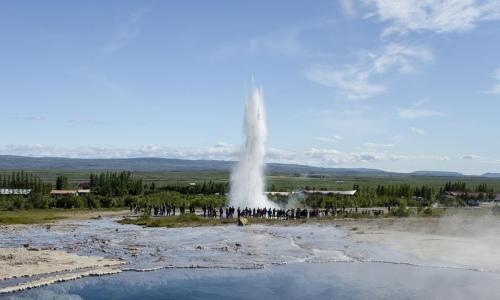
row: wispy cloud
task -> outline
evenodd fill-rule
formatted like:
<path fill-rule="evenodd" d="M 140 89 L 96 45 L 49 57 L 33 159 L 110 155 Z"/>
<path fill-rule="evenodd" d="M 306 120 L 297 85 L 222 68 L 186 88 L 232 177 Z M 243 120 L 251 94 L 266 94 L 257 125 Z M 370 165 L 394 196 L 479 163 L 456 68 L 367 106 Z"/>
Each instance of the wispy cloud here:
<path fill-rule="evenodd" d="M 484 93 L 491 94 L 500 94 L 500 68 L 498 68 L 493 74 L 492 78 L 496 81 L 491 87 L 489 90 L 485 91 L 484 92 Z"/>
<path fill-rule="evenodd" d="M 342 152 L 335 149 L 319 149 L 313 148 L 299 154 L 300 159 L 310 165 L 336 166 L 343 165 L 352 165 L 385 161 L 415 160 L 438 161 L 445 161 L 450 159 L 447 156 L 433 155 L 411 155 L 393 154 L 382 152 L 367 151 L 363 152 Z"/>
<path fill-rule="evenodd" d="M 397 69 L 400 73 L 411 73 L 415 71 L 415 61 L 421 61 L 425 62 L 433 60 L 432 52 L 427 47 L 421 46 L 410 46 L 397 43 L 391 43 L 385 47 L 383 52 L 379 55 L 374 57 L 373 67 L 377 73 L 381 73 L 382 74 L 393 68 Z"/>
<path fill-rule="evenodd" d="M 311 32 L 315 32 L 323 30 L 336 23 L 336 21 L 328 18 L 321 18 L 316 20 L 282 27 L 238 41 L 232 41 L 226 44 L 220 46 L 211 53 L 210 58 L 216 61 L 222 60 L 228 57 L 236 57 L 240 58 L 242 54 L 247 55 L 269 55 L 281 58 L 285 57 L 290 59 L 328 57 L 332 54 L 323 51 L 316 47 L 311 47 L 309 43 L 304 42 L 304 38 Z"/>
<path fill-rule="evenodd" d="M 353 100 L 370 98 L 385 92 L 386 88 L 382 85 L 370 82 L 370 73 L 355 66 L 349 66 L 342 68 L 336 68 L 328 66 L 316 65 L 309 69 L 306 73 L 307 78 L 312 81 L 325 86 L 339 89 L 347 98 Z"/>
<path fill-rule="evenodd" d="M 427 132 L 425 130 L 414 127 L 411 127 L 410 129 L 412 133 L 423 136 L 427 134 Z"/>
<path fill-rule="evenodd" d="M 45 121 L 46 119 L 46 117 L 42 115 L 18 115 L 11 117 L 11 119 L 27 121 Z"/>
<path fill-rule="evenodd" d="M 0 155 L 15 155 L 45 157 L 99 158 L 122 158 L 145 157 L 159 157 L 168 158 L 191 159 L 237 160 L 239 156 L 240 147 L 225 143 L 219 143 L 213 146 L 193 148 L 181 147 L 170 147 L 151 144 L 135 148 L 97 147 L 78 147 L 72 148 L 49 146 L 37 144 L 31 145 L 0 145 Z M 385 161 L 415 160 L 438 161 L 448 160 L 447 156 L 433 155 L 406 155 L 372 151 L 350 152 L 344 152 L 333 149 L 326 149 L 312 148 L 302 151 L 294 151 L 272 148 L 268 148 L 267 162 L 306 164 L 316 166 L 348 166 Z"/>
<path fill-rule="evenodd" d="M 342 139 L 342 137 L 338 135 L 335 135 L 331 137 L 316 137 L 315 140 L 325 143 L 333 143 L 337 142 Z"/>
<path fill-rule="evenodd" d="M 374 18 L 381 22 L 387 23 L 388 25 L 381 35 L 386 36 L 393 34 L 404 34 L 410 32 L 416 32 L 429 31 L 437 33 L 462 32 L 474 29 L 478 22 L 496 20 L 500 18 L 500 3 L 496 0 L 477 1 L 473 0 L 427 0 L 423 1 L 405 0 L 364 0 L 363 3 L 368 7 L 369 11 L 365 16 L 367 18 Z"/>
<path fill-rule="evenodd" d="M 356 6 L 355 1 L 353 0 L 340 0 L 339 3 L 341 9 L 344 14 L 350 17 L 356 17 L 358 14 L 358 12 L 355 6 Z"/>
<path fill-rule="evenodd" d="M 94 119 L 78 119 L 74 118 L 76 119 L 70 119 L 66 121 L 71 124 L 84 125 L 102 125 L 106 123 L 103 121 L 98 120 Z"/>
<path fill-rule="evenodd" d="M 386 144 L 380 143 L 366 142 L 368 143 L 364 143 L 363 146 L 369 148 L 389 148 L 395 146 L 392 144 Z"/>
<path fill-rule="evenodd" d="M 287 56 L 298 56 L 304 54 L 305 50 L 299 40 L 299 36 L 302 29 L 294 28 L 287 30 L 281 30 L 270 33 L 266 35 L 254 37 L 248 41 L 248 48 L 251 53 L 268 53 L 272 55 Z"/>
<path fill-rule="evenodd" d="M 428 97 L 429 98 L 423 98 L 419 100 L 416 101 L 413 105 L 416 107 L 420 107 L 432 101 L 432 98 Z"/>
<path fill-rule="evenodd" d="M 399 109 L 398 112 L 399 118 L 404 119 L 410 119 L 426 117 L 433 117 L 440 116 L 443 114 L 439 112 L 434 110 L 424 109 L 412 108 L 408 108 L 406 109 Z"/>
<path fill-rule="evenodd" d="M 107 76 L 103 74 L 97 73 L 84 67 L 80 68 L 74 69 L 68 72 L 69 75 L 77 76 L 101 88 L 103 88 L 114 94 L 120 96 L 124 96 L 129 94 L 129 92 L 125 90 L 122 86 L 118 84 Z"/>
<path fill-rule="evenodd" d="M 374 77 L 380 76 L 390 71 L 394 70 L 400 73 L 407 74 L 415 71 L 415 63 L 418 61 L 428 61 L 432 60 L 432 54 L 430 50 L 423 46 L 413 46 L 396 43 L 392 43 L 387 45 L 377 52 L 370 52 L 366 53 L 360 57 L 359 61 L 354 64 L 341 67 L 336 67 L 318 64 L 313 66 L 306 71 L 306 77 L 312 81 L 328 87 L 332 87 L 337 89 L 345 96 L 349 99 L 353 100 L 370 98 L 381 94 L 386 91 L 386 87 L 379 83 L 374 83 Z"/>
<path fill-rule="evenodd" d="M 227 160 L 234 160 L 238 158 L 239 148 L 230 144 L 223 143 L 219 143 L 213 146 L 201 148 L 174 147 L 162 146 L 151 144 L 145 145 L 135 148 L 101 147 L 63 147 L 49 146 L 40 144 L 22 145 L 0 145 L 0 154 L 5 155 L 38 156 L 53 157 L 88 158 L 121 158 L 144 157 L 158 157 L 188 159 L 204 159 Z"/>
<path fill-rule="evenodd" d="M 143 17 L 149 10 L 146 8 L 142 8 L 133 12 L 129 15 L 127 19 L 120 27 L 118 31 L 104 49 L 105 53 L 110 54 L 114 53 L 118 51 L 127 45 L 132 41 L 138 37 L 141 31 L 140 25 L 140 21 Z"/>
<path fill-rule="evenodd" d="M 477 160 L 481 158 L 479 155 L 471 154 L 465 154 L 467 155 L 463 155 L 459 158 L 466 160 Z"/>
<path fill-rule="evenodd" d="M 442 116 L 442 113 L 433 109 L 425 108 L 425 105 L 431 102 L 431 98 L 425 98 L 417 101 L 409 108 L 397 108 L 399 118 L 404 119 L 410 119 L 426 117 L 431 117 Z M 412 129 L 413 132 L 417 133 L 413 128 Z"/>
<path fill-rule="evenodd" d="M 400 155 L 394 154 L 389 156 L 394 160 L 415 160 L 442 161 L 447 161 L 451 159 L 447 156 L 441 155 L 432 155 L 427 154 L 423 155 Z"/>

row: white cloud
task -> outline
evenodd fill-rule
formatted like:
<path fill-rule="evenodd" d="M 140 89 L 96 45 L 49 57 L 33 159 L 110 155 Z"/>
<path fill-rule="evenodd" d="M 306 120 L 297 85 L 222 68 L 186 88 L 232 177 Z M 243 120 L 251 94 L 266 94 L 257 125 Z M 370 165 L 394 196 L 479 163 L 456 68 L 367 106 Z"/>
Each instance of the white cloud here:
<path fill-rule="evenodd" d="M 432 98 L 423 98 L 419 100 L 418 100 L 413 104 L 415 107 L 419 107 L 423 106 L 423 105 L 428 103 L 431 102 Z"/>
<path fill-rule="evenodd" d="M 383 52 L 374 58 L 373 66 L 377 73 L 385 73 L 393 67 L 402 73 L 411 73 L 415 70 L 414 61 L 431 61 L 433 58 L 432 52 L 428 48 L 421 46 L 411 46 L 395 43 L 391 43 L 385 47 Z"/>
<path fill-rule="evenodd" d="M 449 159 L 449 157 L 440 155 L 400 155 L 394 154 L 389 156 L 394 160 L 429 160 L 444 161 L 448 161 Z"/>
<path fill-rule="evenodd" d="M 424 109 L 412 108 L 408 108 L 406 109 L 398 109 L 398 114 L 400 118 L 405 119 L 411 119 L 425 117 L 433 117 L 440 116 L 443 114 L 439 112 L 434 110 Z"/>
<path fill-rule="evenodd" d="M 467 154 L 462 156 L 459 158 L 466 160 L 476 160 L 481 158 L 480 156 L 473 154 Z"/>
<path fill-rule="evenodd" d="M 369 98 L 385 92 L 386 88 L 382 85 L 369 82 L 370 73 L 353 66 L 349 66 L 342 69 L 336 69 L 324 66 L 315 66 L 306 72 L 306 77 L 310 80 L 328 87 L 334 87 L 339 89 L 347 98 L 352 100 Z"/>
<path fill-rule="evenodd" d="M 71 124 L 86 125 L 101 125 L 106 124 L 106 122 L 98 120 L 93 119 L 89 119 L 83 118 L 85 119 L 81 119 L 73 118 L 75 119 L 70 119 L 66 121 Z"/>
<path fill-rule="evenodd" d="M 499 81 L 500 81 L 500 68 L 498 69 L 494 72 L 493 78 Z"/>
<path fill-rule="evenodd" d="M 140 21 L 143 17 L 149 10 L 145 8 L 142 8 L 131 13 L 128 18 L 121 26 L 119 30 L 113 37 L 104 50 L 107 54 L 111 54 L 118 51 L 124 47 L 139 36 L 141 30 L 139 24 Z"/>
<path fill-rule="evenodd" d="M 251 53 L 269 53 L 273 55 L 298 56 L 305 52 L 298 38 L 301 30 L 297 29 L 293 29 L 291 30 L 284 30 L 273 32 L 267 35 L 255 37 L 249 40 L 248 47 Z"/>
<path fill-rule="evenodd" d="M 188 148 L 160 146 L 152 144 L 146 145 L 136 148 L 98 147 L 77 147 L 73 148 L 48 146 L 38 144 L 30 145 L 4 145 L 0 146 L 0 155 L 7 155 L 35 156 L 56 157 L 85 158 L 121 158 L 144 157 L 158 157 L 188 159 L 203 159 L 226 160 L 234 160 L 238 158 L 239 148 L 229 144 L 219 143 L 214 146 L 201 148 Z"/>
<path fill-rule="evenodd" d="M 373 82 L 375 77 L 382 75 L 393 70 L 397 71 L 404 74 L 411 73 L 415 70 L 415 62 L 420 61 L 428 61 L 432 60 L 432 54 L 430 50 L 423 46 L 412 46 L 396 43 L 392 43 L 382 48 L 378 53 L 365 53 L 357 63 L 340 67 L 334 67 L 327 65 L 316 65 L 310 68 L 306 72 L 306 77 L 312 81 L 328 87 L 336 88 L 349 99 L 354 100 L 370 98 L 381 94 L 386 91 L 386 87 L 381 84 Z"/>
<path fill-rule="evenodd" d="M 496 0 L 479 1 L 473 0 L 424 0 L 420 1 L 410 0 L 363 0 L 364 4 L 371 10 L 366 16 L 368 18 L 375 18 L 380 21 L 388 24 L 382 35 L 385 36 L 396 33 L 404 34 L 408 32 L 416 32 L 429 31 L 438 33 L 459 32 L 468 31 L 474 29 L 477 24 L 482 21 L 488 21 L 500 19 L 500 3 Z"/>
<path fill-rule="evenodd" d="M 395 146 L 392 144 L 386 144 L 378 143 L 368 142 L 363 144 L 364 147 L 373 148 L 387 148 Z"/>
<path fill-rule="evenodd" d="M 339 3 L 341 9 L 344 14 L 350 17 L 356 17 L 358 14 L 356 9 L 354 0 L 340 0 Z"/>
<path fill-rule="evenodd" d="M 410 127 L 412 128 L 410 129 L 412 133 L 416 133 L 415 134 L 423 136 L 427 134 L 427 132 L 425 130 L 414 127 Z"/>
<path fill-rule="evenodd" d="M 383 157 L 377 154 L 372 152 L 350 153 L 341 152 L 337 150 L 333 149 L 319 149 L 313 148 L 306 151 L 300 155 L 302 160 L 308 164 L 312 165 L 321 166 L 328 166 L 349 165 L 361 163 L 373 162 L 385 159 Z"/>
<path fill-rule="evenodd" d="M 399 118 L 404 119 L 411 119 L 425 117 L 434 117 L 444 115 L 440 112 L 432 109 L 424 108 L 425 104 L 431 102 L 432 98 L 424 98 L 415 102 L 411 107 L 407 108 L 398 108 L 398 114 Z M 412 132 L 419 134 L 418 130 L 414 130 L 417 128 L 411 128 Z"/>
<path fill-rule="evenodd" d="M 240 150 L 238 146 L 221 142 L 213 146 L 193 148 L 169 147 L 150 144 L 135 148 L 97 147 L 79 147 L 71 148 L 48 146 L 38 144 L 30 145 L 0 145 L 0 155 L 13 155 L 47 157 L 95 158 L 122 158 L 145 157 L 156 157 L 186 159 L 234 160 L 238 159 Z M 436 161 L 448 160 L 447 156 L 431 155 L 406 155 L 372 151 L 352 152 L 344 152 L 333 149 L 324 149 L 312 148 L 301 151 L 297 151 L 269 148 L 267 156 L 267 162 L 303 164 L 326 167 L 362 165 L 381 161 L 416 160 Z"/>
<path fill-rule="evenodd" d="M 338 135 L 335 135 L 331 137 L 316 137 L 315 139 L 321 142 L 328 143 L 334 143 L 342 139 L 342 137 Z"/>
<path fill-rule="evenodd" d="M 421 160 L 434 161 L 432 160 L 445 161 L 450 159 L 446 156 L 434 155 L 409 155 L 393 154 L 373 152 L 361 152 L 357 153 L 351 152 L 343 152 L 333 149 L 319 149 L 313 148 L 299 154 L 300 160 L 307 164 L 319 166 L 356 165 L 375 162 L 386 161 L 411 160 L 409 161 Z"/>
<path fill-rule="evenodd" d="M 498 68 L 493 74 L 492 78 L 496 81 L 489 90 L 488 90 L 483 93 L 492 94 L 500 94 L 500 68 Z"/>
<path fill-rule="evenodd" d="M 46 117 L 41 115 L 17 115 L 10 118 L 17 120 L 30 121 L 45 121 L 46 119 Z"/>
<path fill-rule="evenodd" d="M 336 21 L 326 18 L 321 18 L 310 22 L 299 23 L 289 26 L 282 27 L 274 30 L 269 30 L 262 34 L 253 36 L 248 39 L 237 41 L 231 41 L 218 47 L 211 53 L 210 58 L 216 61 L 227 59 L 229 57 L 236 57 L 240 58 L 242 54 L 251 55 L 271 55 L 281 58 L 285 57 L 293 59 L 307 57 L 312 58 L 327 57 L 331 54 L 323 52 L 317 47 L 309 47 L 308 43 L 304 43 L 302 39 L 307 36 L 310 31 L 322 30 L 330 26 Z"/>

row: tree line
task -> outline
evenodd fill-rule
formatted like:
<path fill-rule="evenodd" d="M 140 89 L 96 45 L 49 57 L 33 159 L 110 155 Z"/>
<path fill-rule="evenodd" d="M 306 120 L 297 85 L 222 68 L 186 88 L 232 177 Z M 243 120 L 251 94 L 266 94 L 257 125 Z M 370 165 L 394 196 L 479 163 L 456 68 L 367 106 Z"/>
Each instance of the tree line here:
<path fill-rule="evenodd" d="M 142 194 L 144 188 L 142 179 L 138 178 L 138 179 L 135 178 L 132 172 L 126 171 L 120 172 L 106 172 L 98 174 L 90 173 L 89 183 L 91 191 L 95 194 L 103 196 L 120 196 L 131 195 L 136 196 Z"/>
<path fill-rule="evenodd" d="M 52 189 L 52 185 L 49 183 L 43 182 L 40 177 L 37 176 L 32 173 L 22 171 L 12 172 L 12 175 L 4 175 L 0 174 L 0 188 L 9 189 L 32 189 L 32 193 L 48 193 Z"/>
<path fill-rule="evenodd" d="M 200 184 L 176 185 L 166 185 L 158 189 L 165 191 L 173 191 L 178 192 L 184 194 L 196 195 L 200 194 L 207 195 L 223 195 L 229 192 L 229 183 L 218 183 L 211 181 L 205 182 Z"/>
<path fill-rule="evenodd" d="M 422 198 L 428 200 L 432 200 L 434 193 L 434 189 L 431 187 L 425 185 L 414 187 L 408 184 L 402 184 L 400 185 L 390 185 L 388 186 L 378 185 L 375 192 L 376 196 L 385 197 L 383 196 L 390 197 L 397 197 L 414 198 L 412 197 Z"/>
<path fill-rule="evenodd" d="M 13 209 L 46 208 L 52 207 L 73 208 L 127 207 L 136 204 L 144 205 L 151 204 L 194 205 L 198 206 L 209 205 L 216 206 L 228 204 L 229 183 L 221 182 L 207 181 L 195 184 L 170 184 L 157 187 L 155 183 L 145 184 L 131 172 L 106 172 L 89 174 L 89 186 L 92 193 L 78 196 L 65 195 L 50 197 L 49 192 L 52 188 L 52 183 L 43 182 L 38 176 L 31 173 L 20 171 L 7 175 L 0 175 L 0 188 L 25 188 L 33 190 L 30 196 L 16 196 L 12 195 L 0 197 L 0 209 Z M 436 192 L 433 187 L 427 185 L 415 186 L 408 184 L 400 184 L 378 185 L 374 187 L 354 185 L 352 188 L 358 191 L 354 196 L 316 194 L 293 197 L 275 195 L 268 198 L 280 205 L 321 208 L 332 207 L 394 207 L 403 203 L 410 206 L 426 207 L 437 201 L 446 205 L 463 205 L 472 197 L 469 193 L 451 200 L 444 192 L 451 191 L 477 192 L 481 195 L 478 200 L 493 199 L 495 195 L 491 187 L 483 183 L 469 188 L 466 183 L 461 181 L 453 182 L 449 181 Z M 55 183 L 56 189 L 66 189 L 70 187 L 67 176 L 58 176 Z M 316 190 L 312 186 L 307 189 Z"/>

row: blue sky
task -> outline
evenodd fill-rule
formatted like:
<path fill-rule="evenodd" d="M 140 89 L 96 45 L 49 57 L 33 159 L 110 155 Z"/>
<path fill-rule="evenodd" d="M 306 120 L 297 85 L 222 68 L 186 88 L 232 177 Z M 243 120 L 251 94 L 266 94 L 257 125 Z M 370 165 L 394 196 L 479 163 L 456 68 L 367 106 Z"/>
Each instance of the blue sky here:
<path fill-rule="evenodd" d="M 500 105 L 500 7 L 499 1 L 443 0 L 408 1 L 374 0 L 344 1 L 276 1 L 0 1 L 0 102 L 2 107 L 0 154 L 83 157 L 170 157 L 196 159 L 237 159 L 239 147 L 244 141 L 242 130 L 244 101 L 254 78 L 256 83 L 263 86 L 269 125 L 268 161 L 335 167 L 366 167 L 396 171 L 445 170 L 476 174 L 500 171 L 499 111 Z"/>

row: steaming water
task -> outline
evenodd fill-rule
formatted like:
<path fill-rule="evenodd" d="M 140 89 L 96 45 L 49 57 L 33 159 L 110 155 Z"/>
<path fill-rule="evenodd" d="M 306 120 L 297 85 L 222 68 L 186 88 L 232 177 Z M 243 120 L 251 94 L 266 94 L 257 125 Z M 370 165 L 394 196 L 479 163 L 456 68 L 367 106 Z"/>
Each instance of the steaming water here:
<path fill-rule="evenodd" d="M 479 272 L 447 263 L 414 257 L 375 243 L 357 242 L 347 238 L 351 231 L 339 228 L 332 224 L 305 224 L 298 226 L 275 226 L 253 225 L 248 227 L 224 226 L 197 228 L 144 228 L 133 225 L 121 225 L 108 218 L 97 220 L 58 222 L 48 230 L 45 226 L 34 225 L 0 226 L 0 247 L 18 247 L 23 244 L 29 244 L 34 247 L 51 247 L 83 255 L 96 255 L 121 258 L 128 262 L 123 268 L 129 271 L 116 275 L 78 280 L 0 297 L 0 299 L 192 299 L 218 299 L 229 297 L 239 299 L 272 298 L 301 299 L 305 298 L 332 299 L 500 299 L 500 272 Z M 160 269 L 152 272 L 133 272 L 144 269 Z M 1 287 L 9 282 L 0 282 Z"/>
<path fill-rule="evenodd" d="M 466 270 L 434 269 L 404 265 L 388 265 L 377 263 L 326 263 L 322 264 L 291 264 L 258 270 L 186 269 L 170 269 L 144 273 L 128 272 L 106 277 L 92 278 L 69 282 L 6 296 L 9 300 L 32 299 L 37 300 L 48 299 L 185 299 L 351 299 L 498 299 L 500 292 L 500 274 L 475 272 Z"/>
<path fill-rule="evenodd" d="M 265 109 L 263 99 L 262 88 L 254 87 L 246 103 L 244 127 L 246 136 L 246 142 L 239 161 L 231 175 L 231 190 L 230 194 L 231 204 L 236 207 L 248 207 L 252 208 L 261 207 L 269 207 L 273 206 L 264 193 L 265 186 L 264 175 L 266 148 L 266 141 L 268 132 L 267 127 Z"/>

